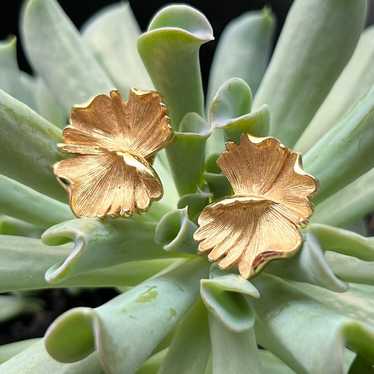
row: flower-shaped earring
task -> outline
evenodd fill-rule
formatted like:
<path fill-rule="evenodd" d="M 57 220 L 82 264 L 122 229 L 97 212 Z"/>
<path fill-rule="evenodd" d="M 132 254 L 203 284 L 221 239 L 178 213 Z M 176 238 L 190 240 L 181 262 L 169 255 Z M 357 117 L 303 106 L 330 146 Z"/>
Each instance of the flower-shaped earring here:
<path fill-rule="evenodd" d="M 152 201 L 160 199 L 163 194 L 162 185 L 155 171 L 151 165 L 155 153 L 170 142 L 172 138 L 172 132 L 166 110 L 159 94 L 154 91 L 142 91 L 131 89 L 127 103 L 122 99 L 118 91 L 111 91 L 110 96 L 104 95 L 98 95 L 85 107 L 74 107 L 71 112 L 70 123 L 63 131 L 64 143 L 59 145 L 60 149 L 76 155 L 76 157 L 63 160 L 55 164 L 53 170 L 58 179 L 68 193 L 71 208 L 75 215 L 79 217 L 129 216 L 146 210 Z"/>
<path fill-rule="evenodd" d="M 241 275 L 246 278 L 251 277 L 261 270 L 266 263 L 273 259 L 287 257 L 295 253 L 302 243 L 302 237 L 299 230 L 300 226 L 306 223 L 312 212 L 310 197 L 317 189 L 317 180 L 312 176 L 307 174 L 302 170 L 300 155 L 286 148 L 277 139 L 269 137 L 263 138 L 257 138 L 242 134 L 239 145 L 231 142 L 226 144 L 226 150 L 220 156 L 217 162 L 222 171 L 229 181 L 234 191 L 233 196 L 214 203 L 205 208 L 198 219 L 199 227 L 193 236 L 199 243 L 199 252 L 209 252 L 208 257 L 211 261 L 217 261 L 219 266 L 224 269 L 236 265 Z"/>

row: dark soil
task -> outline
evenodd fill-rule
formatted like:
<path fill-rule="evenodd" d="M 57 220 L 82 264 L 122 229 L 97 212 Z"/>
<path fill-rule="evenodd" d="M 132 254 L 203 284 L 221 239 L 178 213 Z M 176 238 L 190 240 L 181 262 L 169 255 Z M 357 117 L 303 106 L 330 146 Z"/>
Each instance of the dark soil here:
<path fill-rule="evenodd" d="M 42 310 L 35 313 L 27 313 L 6 321 L 0 324 L 0 345 L 31 338 L 42 337 L 50 324 L 60 315 L 64 312 L 72 308 L 80 306 L 91 307 L 97 307 L 117 296 L 118 292 L 113 289 L 107 288 L 103 289 L 79 290 L 72 291 L 63 289 L 47 290 L 39 292 L 33 296 L 42 301 Z"/>

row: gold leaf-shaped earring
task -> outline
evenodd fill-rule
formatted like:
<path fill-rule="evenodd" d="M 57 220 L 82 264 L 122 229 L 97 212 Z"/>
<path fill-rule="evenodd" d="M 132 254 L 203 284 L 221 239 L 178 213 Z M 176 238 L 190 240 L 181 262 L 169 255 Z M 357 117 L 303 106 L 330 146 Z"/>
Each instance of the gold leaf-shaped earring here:
<path fill-rule="evenodd" d="M 217 162 L 223 173 L 228 179 L 233 189 L 234 195 L 207 206 L 202 212 L 198 219 L 199 227 L 193 236 L 199 243 L 199 252 L 208 252 L 209 260 L 217 262 L 220 268 L 226 269 L 232 266 L 237 266 L 240 274 L 245 278 L 250 278 L 260 271 L 272 259 L 289 257 L 297 251 L 302 243 L 302 237 L 299 230 L 301 225 L 305 224 L 312 213 L 311 195 L 317 191 L 318 184 L 315 178 L 302 170 L 300 155 L 284 146 L 276 139 L 271 137 L 256 138 L 243 133 L 239 145 L 231 142 L 226 144 L 226 149 L 220 156 Z"/>
<path fill-rule="evenodd" d="M 68 193 L 70 206 L 74 214 L 78 217 L 130 216 L 135 213 L 144 212 L 149 206 L 151 201 L 160 199 L 163 194 L 162 184 L 151 164 L 156 152 L 167 145 L 172 140 L 172 131 L 166 109 L 159 94 L 154 91 L 143 91 L 132 89 L 129 93 L 128 102 L 124 101 L 118 91 L 112 91 L 109 96 L 105 95 L 98 95 L 85 107 L 74 107 L 71 112 L 70 119 L 70 125 L 64 129 L 63 134 L 64 143 L 59 145 L 60 150 L 74 154 L 75 158 L 65 159 L 56 163 L 53 169 L 56 176 Z"/>

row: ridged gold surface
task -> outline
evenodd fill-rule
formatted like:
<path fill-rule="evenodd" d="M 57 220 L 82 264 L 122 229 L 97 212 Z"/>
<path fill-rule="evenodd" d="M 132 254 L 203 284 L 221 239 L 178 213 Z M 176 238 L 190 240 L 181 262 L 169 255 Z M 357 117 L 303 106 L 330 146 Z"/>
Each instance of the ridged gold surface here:
<path fill-rule="evenodd" d="M 160 180 L 151 165 L 153 157 L 158 150 L 168 144 L 172 137 L 172 132 L 165 108 L 158 93 L 154 91 L 142 91 L 131 89 L 127 103 L 123 100 L 118 91 L 111 91 L 110 96 L 104 95 L 98 95 L 85 107 L 74 107 L 71 112 L 70 123 L 63 131 L 64 143 L 59 145 L 60 149 L 66 152 L 76 154 L 73 158 L 62 160 L 54 165 L 54 173 L 68 193 L 71 209 L 77 217 L 129 216 L 146 210 L 152 201 L 162 198 L 163 190 Z"/>
<path fill-rule="evenodd" d="M 275 138 L 257 138 L 242 134 L 239 145 L 231 142 L 226 144 L 226 150 L 222 153 L 217 162 L 223 173 L 228 179 L 234 191 L 234 196 L 212 204 L 206 207 L 202 212 L 198 220 L 199 226 L 193 237 L 199 242 L 199 252 L 207 252 L 209 260 L 216 261 L 223 270 L 236 265 L 241 275 L 246 278 L 250 278 L 260 271 L 266 263 L 273 259 L 287 257 L 295 253 L 302 243 L 302 237 L 299 231 L 300 226 L 306 223 L 312 212 L 310 197 L 317 189 L 317 182 L 314 177 L 305 173 L 302 169 L 300 155 L 284 146 Z"/>

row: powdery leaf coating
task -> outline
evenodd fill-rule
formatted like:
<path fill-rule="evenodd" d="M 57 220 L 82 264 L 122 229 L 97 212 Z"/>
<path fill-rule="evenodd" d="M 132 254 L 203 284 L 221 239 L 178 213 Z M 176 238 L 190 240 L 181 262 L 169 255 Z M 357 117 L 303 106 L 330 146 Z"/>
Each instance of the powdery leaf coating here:
<path fill-rule="evenodd" d="M 243 277 L 248 278 L 253 276 L 263 268 L 271 259 L 288 257 L 296 252 L 302 243 L 302 237 L 299 231 L 299 227 L 307 222 L 313 211 L 310 197 L 317 189 L 317 182 L 314 177 L 302 171 L 300 155 L 282 145 L 277 139 L 269 137 L 263 138 L 257 138 L 242 134 L 239 145 L 231 142 L 226 145 L 226 150 L 222 153 L 217 162 L 223 173 L 228 179 L 234 191 L 234 196 L 212 204 L 206 207 L 202 212 L 198 221 L 200 226 L 193 237 L 199 242 L 199 252 L 208 252 L 208 258 L 212 261 L 216 261 L 221 268 L 225 269 L 235 265 Z"/>
<path fill-rule="evenodd" d="M 98 95 L 85 107 L 74 107 L 71 112 L 70 123 L 64 130 L 64 143 L 58 146 L 64 151 L 75 154 L 76 157 L 60 161 L 54 165 L 54 173 L 69 194 L 70 205 L 75 215 L 79 217 L 128 216 L 146 210 L 152 201 L 160 199 L 164 193 L 160 180 L 151 165 L 155 153 L 171 141 L 172 132 L 166 110 L 158 93 L 154 91 L 142 91 L 131 89 L 127 103 L 123 100 L 118 91 L 110 91 L 110 96 L 104 95 Z"/>

